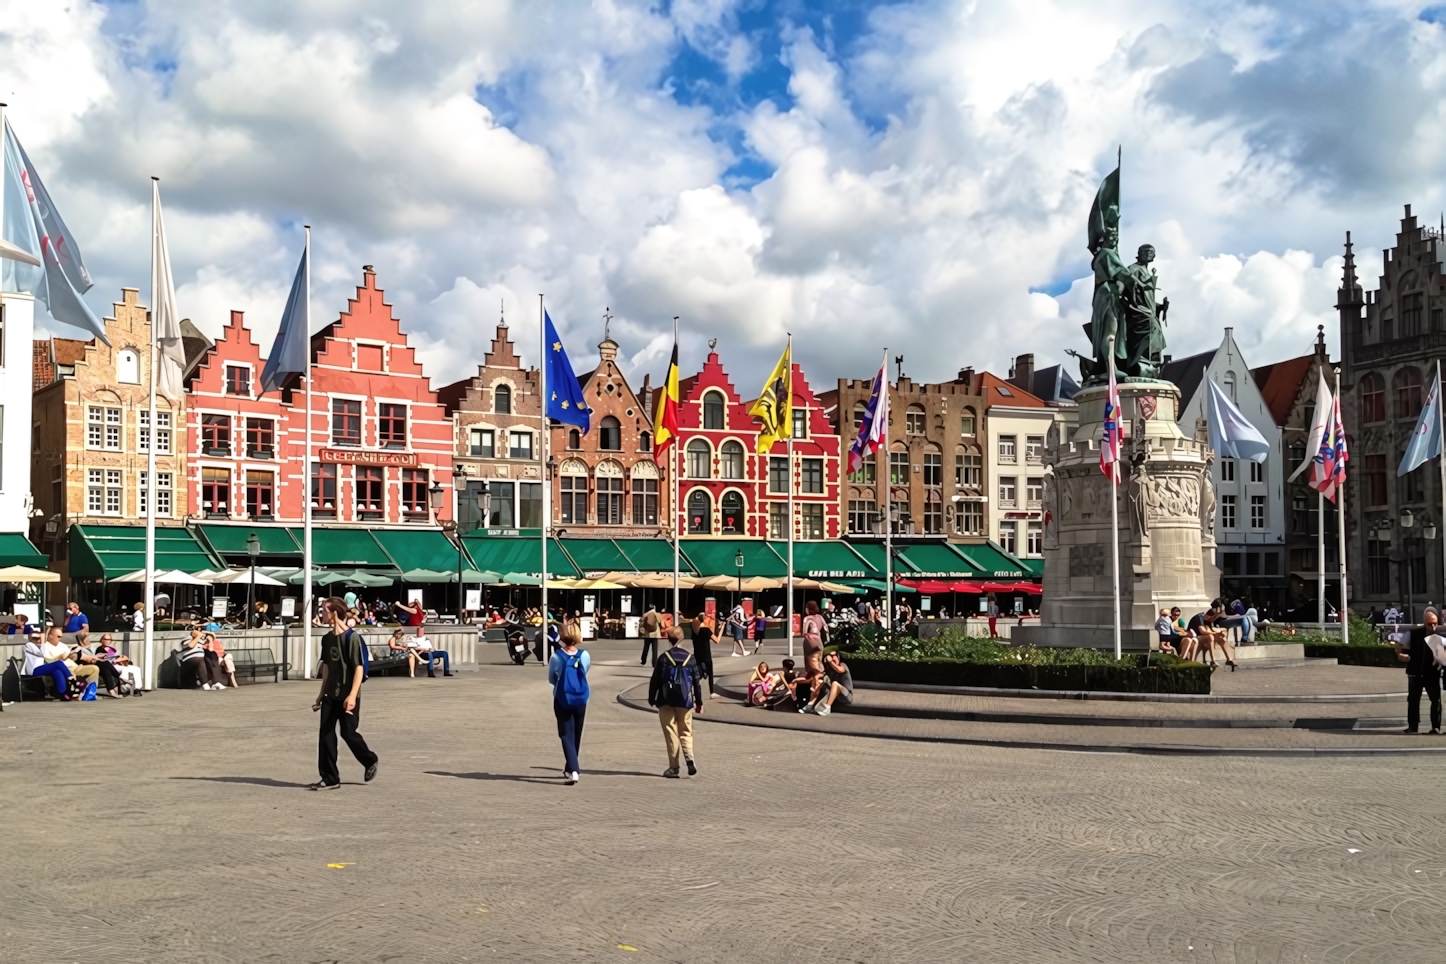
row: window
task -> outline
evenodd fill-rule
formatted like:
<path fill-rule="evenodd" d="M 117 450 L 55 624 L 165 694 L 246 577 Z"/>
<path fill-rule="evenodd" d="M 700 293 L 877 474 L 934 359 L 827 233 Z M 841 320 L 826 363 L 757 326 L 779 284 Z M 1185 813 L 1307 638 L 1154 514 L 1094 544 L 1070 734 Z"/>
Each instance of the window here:
<path fill-rule="evenodd" d="M 1236 495 L 1225 495 L 1221 497 L 1220 515 L 1221 527 L 1225 529 L 1236 529 Z"/>
<path fill-rule="evenodd" d="M 735 491 L 724 492 L 719 502 L 719 508 L 721 531 L 725 534 L 743 534 L 745 530 L 744 500 L 741 494 Z"/>
<path fill-rule="evenodd" d="M 632 479 L 632 521 L 634 525 L 656 525 L 658 521 L 658 502 L 659 480 L 655 478 L 636 478 Z"/>
<path fill-rule="evenodd" d="M 246 515 L 252 519 L 266 519 L 273 517 L 274 497 L 274 472 L 248 471 L 245 478 Z"/>
<path fill-rule="evenodd" d="M 812 458 L 803 458 L 801 462 L 801 487 L 800 491 L 804 494 L 824 494 L 824 459 Z"/>
<path fill-rule="evenodd" d="M 332 403 L 332 445 L 361 446 L 361 416 L 362 404 L 360 400 L 334 399 Z"/>
<path fill-rule="evenodd" d="M 1373 595 L 1383 595 L 1390 592 L 1390 574 L 1389 543 L 1369 538 L 1367 542 L 1367 570 L 1368 592 Z"/>
<path fill-rule="evenodd" d="M 1016 445 L 1017 437 L 1013 435 L 1001 435 L 998 440 L 998 461 L 1002 463 L 1017 463 L 1017 458 Z"/>
<path fill-rule="evenodd" d="M 157 435 L 158 445 L 157 454 L 171 454 L 171 413 L 167 411 L 157 411 L 158 431 Z M 148 451 L 150 440 L 150 414 L 148 409 L 141 409 L 138 413 L 138 450 L 143 453 Z"/>
<path fill-rule="evenodd" d="M 380 520 L 384 505 L 384 482 L 385 470 L 378 466 L 355 466 L 355 504 L 360 519 L 373 521 Z"/>
<path fill-rule="evenodd" d="M 1220 468 L 1220 476 L 1222 482 L 1234 482 L 1236 479 L 1235 460 L 1231 458 L 1222 458 Z"/>
<path fill-rule="evenodd" d="M 1042 501 L 1042 495 L 1043 481 L 1042 477 L 1029 477 L 1026 481 L 1026 499 L 1027 503 L 1030 508 L 1038 508 Z"/>
<path fill-rule="evenodd" d="M 356 366 L 358 370 L 379 372 L 384 370 L 384 349 L 382 345 L 362 344 L 355 344 Z"/>
<path fill-rule="evenodd" d="M 226 395 L 250 396 L 250 381 L 251 371 L 249 367 L 233 365 L 226 365 L 225 370 L 225 391 Z"/>
<path fill-rule="evenodd" d="M 606 416 L 601 421 L 599 431 L 599 448 L 608 451 L 621 451 L 622 447 L 621 432 L 621 426 L 619 420 L 612 416 Z"/>
<path fill-rule="evenodd" d="M 519 488 L 519 528 L 542 528 L 542 484 L 537 482 L 523 482 L 518 484 Z"/>
<path fill-rule="evenodd" d="M 1309 490 L 1302 484 L 1295 486 L 1292 495 L 1292 531 L 1299 535 L 1313 535 L 1315 530 L 1315 517 L 1310 508 Z"/>
<path fill-rule="evenodd" d="M 912 517 L 909 511 L 909 503 L 904 501 L 891 500 L 889 504 L 890 519 L 889 526 L 894 534 L 912 534 Z"/>
<path fill-rule="evenodd" d="M 495 457 L 495 431 L 490 429 L 471 429 L 470 434 L 470 441 L 469 452 L 473 457 L 491 458 Z"/>
<path fill-rule="evenodd" d="M 314 518 L 335 518 L 336 512 L 338 465 L 313 462 L 311 467 L 310 488 L 311 510 Z"/>
<path fill-rule="evenodd" d="M 942 486 L 943 473 L 942 466 L 942 454 L 937 452 L 926 452 L 923 457 L 923 482 L 925 486 Z"/>
<path fill-rule="evenodd" d="M 708 430 L 724 430 L 725 404 L 723 395 L 715 391 L 706 393 L 703 400 L 703 429 Z"/>
<path fill-rule="evenodd" d="M 909 452 L 890 452 L 890 474 L 889 483 L 895 485 L 908 486 L 910 482 L 909 473 Z"/>
<path fill-rule="evenodd" d="M 943 518 L 942 503 L 938 497 L 937 493 L 931 493 L 932 497 L 925 501 L 923 521 L 925 534 L 942 534 L 944 530 L 943 525 Z"/>
<path fill-rule="evenodd" d="M 410 515 L 420 515 L 424 517 L 428 514 L 430 497 L 429 488 L 429 471 L 421 469 L 403 469 L 401 473 L 401 496 L 403 513 Z"/>
<path fill-rule="evenodd" d="M 1400 338 L 1416 336 L 1422 333 L 1424 317 L 1424 293 L 1417 292 L 1403 296 L 1401 300 Z"/>
<path fill-rule="evenodd" d="M 808 410 L 804 408 L 796 407 L 792 409 L 792 437 L 796 439 L 806 439 L 808 436 Z"/>
<path fill-rule="evenodd" d="M 258 458 L 269 459 L 274 457 L 274 423 L 271 419 L 247 417 L 246 422 L 246 435 L 247 457 L 252 458 Z"/>
<path fill-rule="evenodd" d="M 955 484 L 959 487 L 982 487 L 982 456 L 974 453 L 956 455 L 955 474 Z"/>
<path fill-rule="evenodd" d="M 689 495 L 687 503 L 687 515 L 688 533 L 693 534 L 711 535 L 712 531 L 711 511 L 712 507 L 711 498 L 705 489 L 694 489 Z"/>
<path fill-rule="evenodd" d="M 201 504 L 204 515 L 216 517 L 225 517 L 229 515 L 230 493 L 230 473 L 228 469 L 202 467 L 201 484 Z"/>
<path fill-rule="evenodd" d="M 853 415 L 853 426 L 856 432 L 861 426 L 864 418 L 867 412 L 867 405 L 863 402 L 858 402 L 854 404 Z"/>
<path fill-rule="evenodd" d="M 1253 494 L 1250 498 L 1250 511 L 1251 515 L 1250 524 L 1251 529 L 1265 529 L 1267 524 L 1267 509 L 1266 496 Z"/>
<path fill-rule="evenodd" d="M 1361 378 L 1361 418 L 1364 423 L 1378 423 L 1386 420 L 1385 405 L 1385 380 L 1379 373 L 1371 372 Z M 1311 420 L 1308 416 L 1306 421 L 1308 426 Z"/>
<path fill-rule="evenodd" d="M 1026 533 L 1026 553 L 1030 556 L 1038 556 L 1042 554 L 1042 522 L 1028 522 Z"/>
<path fill-rule="evenodd" d="M 1403 488 L 1402 493 L 1402 501 L 1406 503 L 1417 503 L 1424 502 L 1426 497 L 1424 475 L 1424 467 L 1418 467 L 1405 475 L 1402 479 Z"/>
<path fill-rule="evenodd" d="M 1017 477 L 999 477 L 999 500 L 1002 507 L 1015 508 L 1017 493 L 1016 489 Z"/>
<path fill-rule="evenodd" d="M 140 384 L 139 355 L 134 349 L 123 349 L 117 355 L 117 381 L 126 384 Z"/>
<path fill-rule="evenodd" d="M 736 441 L 731 440 L 723 443 L 720 448 L 720 478 L 734 480 L 740 480 L 744 478 L 744 450 L 742 444 Z"/>
<path fill-rule="evenodd" d="M 1031 435 L 1026 437 L 1026 460 L 1031 463 L 1042 463 L 1043 458 L 1044 440 L 1044 436 L 1040 435 Z"/>
<path fill-rule="evenodd" d="M 863 534 L 872 532 L 873 517 L 876 509 L 874 502 L 860 500 L 848 500 L 848 531 L 852 534 Z"/>
<path fill-rule="evenodd" d="M 905 412 L 906 435 L 926 435 L 926 413 L 922 407 L 916 405 L 911 407 Z"/>
<path fill-rule="evenodd" d="M 711 450 L 707 442 L 701 439 L 694 439 L 688 443 L 686 458 L 688 477 L 705 479 L 711 477 Z"/>
<path fill-rule="evenodd" d="M 512 414 L 512 388 L 505 384 L 497 384 L 494 388 L 494 412 L 498 414 Z"/>
<path fill-rule="evenodd" d="M 173 477 L 171 472 L 157 472 L 158 483 L 156 496 L 157 500 L 155 511 L 158 518 L 168 518 L 172 515 L 173 499 Z M 139 473 L 140 487 L 140 493 L 138 511 L 142 516 L 148 511 L 147 504 L 149 496 L 148 473 L 143 470 Z"/>
<path fill-rule="evenodd" d="M 105 436 L 104 447 L 108 450 L 121 450 L 122 411 L 118 408 L 106 408 L 105 413 Z"/>
<path fill-rule="evenodd" d="M 492 481 L 489 486 L 490 500 L 490 513 L 488 521 L 488 528 L 510 529 L 515 527 L 515 485 L 511 482 Z"/>
<path fill-rule="evenodd" d="M 1366 505 L 1375 507 L 1388 505 L 1386 456 L 1382 454 L 1365 456 L 1364 484 L 1366 499 Z"/>
<path fill-rule="evenodd" d="M 638 450 L 641 452 L 650 452 L 652 449 L 652 436 L 650 432 L 644 431 L 639 433 L 639 443 Z"/>
<path fill-rule="evenodd" d="M 1234 371 L 1225 371 L 1223 378 L 1223 387 L 1226 394 L 1232 401 L 1236 401 L 1236 377 Z"/>
<path fill-rule="evenodd" d="M 1395 393 L 1396 407 L 1395 417 L 1399 419 L 1413 419 L 1418 416 L 1422 406 L 1421 377 L 1419 369 L 1409 366 L 1397 371 L 1392 381 Z"/>
<path fill-rule="evenodd" d="M 596 480 L 597 495 L 596 500 L 597 525 L 623 525 L 623 517 L 624 481 L 622 477 L 608 477 L 599 475 Z"/>
<path fill-rule="evenodd" d="M 966 501 L 958 504 L 955 525 L 956 533 L 963 535 L 978 535 L 983 532 L 984 520 L 983 503 L 975 501 Z"/>
<path fill-rule="evenodd" d="M 800 506 L 801 538 L 807 540 L 820 540 L 824 538 L 824 506 L 819 503 L 809 503 Z"/>
<path fill-rule="evenodd" d="M 407 448 L 407 405 L 391 403 L 379 403 L 378 408 L 378 434 L 379 442 L 382 447 L 392 449 Z"/>
<path fill-rule="evenodd" d="M 1265 465 L 1261 462 L 1250 461 L 1250 483 L 1263 483 L 1265 480 Z"/>
<path fill-rule="evenodd" d="M 568 432 L 567 445 L 568 450 L 578 450 L 581 448 L 580 439 L 580 433 L 578 429 L 572 429 Z"/>
<path fill-rule="evenodd" d="M 87 410 L 87 424 L 86 447 L 92 449 L 102 449 L 104 444 L 104 409 L 97 406 L 89 406 Z"/>
<path fill-rule="evenodd" d="M 96 469 L 90 469 L 87 473 L 87 513 L 93 515 L 99 515 L 104 513 L 104 470 Z"/>
<path fill-rule="evenodd" d="M 789 489 L 789 482 L 788 461 L 787 457 L 769 457 L 769 482 L 768 491 L 772 493 L 787 493 Z"/>
<path fill-rule="evenodd" d="M 974 437 L 976 433 L 976 416 L 972 412 L 961 415 L 960 421 L 960 433 L 961 437 L 970 438 Z"/>
<path fill-rule="evenodd" d="M 998 542 L 1005 551 L 1014 554 L 1017 550 L 1017 524 L 1013 521 L 1007 521 L 999 523 L 999 535 Z"/>
<path fill-rule="evenodd" d="M 848 473 L 848 481 L 859 484 L 872 484 L 876 482 L 877 472 L 876 457 L 871 454 L 862 461 L 857 472 Z"/>
<path fill-rule="evenodd" d="M 786 503 L 769 503 L 769 538 L 774 540 L 783 541 L 788 539 L 788 519 Z"/>
<path fill-rule="evenodd" d="M 510 431 L 509 436 L 509 458 L 514 459 L 531 460 L 533 456 L 533 437 L 530 432 L 522 431 Z"/>
<path fill-rule="evenodd" d="M 201 416 L 202 446 L 203 454 L 214 456 L 229 456 L 231 449 L 231 419 L 229 415 L 219 414 L 204 414 Z"/>
<path fill-rule="evenodd" d="M 576 475 L 563 475 L 561 479 L 561 520 L 564 524 L 585 525 L 588 517 L 588 480 L 586 476 Z"/>

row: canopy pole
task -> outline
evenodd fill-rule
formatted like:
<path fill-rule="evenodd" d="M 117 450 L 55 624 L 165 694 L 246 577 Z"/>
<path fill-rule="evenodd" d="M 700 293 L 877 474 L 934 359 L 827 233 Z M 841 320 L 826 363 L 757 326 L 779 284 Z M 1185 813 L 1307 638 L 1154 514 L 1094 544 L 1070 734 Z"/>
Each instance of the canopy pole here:
<path fill-rule="evenodd" d="M 548 537 L 550 518 L 550 479 L 547 472 L 548 425 L 547 354 L 544 296 L 539 293 L 539 390 L 540 412 L 539 455 L 542 486 L 542 507 L 540 555 L 541 562 L 540 585 L 541 633 L 538 651 L 552 655 L 548 651 L 549 631 L 548 612 Z"/>

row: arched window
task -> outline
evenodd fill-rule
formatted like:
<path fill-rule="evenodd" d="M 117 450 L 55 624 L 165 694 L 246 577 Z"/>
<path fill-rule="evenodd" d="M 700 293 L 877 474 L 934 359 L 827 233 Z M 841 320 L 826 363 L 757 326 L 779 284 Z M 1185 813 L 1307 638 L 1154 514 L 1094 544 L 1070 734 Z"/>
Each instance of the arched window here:
<path fill-rule="evenodd" d="M 126 384 L 139 384 L 140 378 L 138 353 L 134 349 L 126 348 L 117 353 L 117 381 Z"/>
<path fill-rule="evenodd" d="M 688 524 L 688 533 L 693 534 L 711 535 L 712 527 L 711 520 L 712 502 L 709 493 L 703 489 L 694 489 L 689 495 L 687 504 Z"/>
<path fill-rule="evenodd" d="M 689 442 L 687 449 L 687 473 L 689 477 L 702 479 L 711 478 L 711 448 L 705 440 L 695 439 Z"/>
<path fill-rule="evenodd" d="M 708 430 L 723 430 L 725 426 L 725 403 L 724 396 L 720 393 L 713 390 L 704 395 L 703 404 L 703 429 Z"/>
<path fill-rule="evenodd" d="M 911 405 L 906 411 L 906 435 L 926 435 L 926 414 L 924 408 L 918 405 Z"/>
<path fill-rule="evenodd" d="M 1226 371 L 1223 377 L 1223 385 L 1225 393 L 1232 401 L 1237 401 L 1236 394 L 1236 379 L 1234 371 Z"/>
<path fill-rule="evenodd" d="M 738 441 L 730 440 L 723 443 L 720 449 L 720 477 L 724 479 L 739 480 L 744 479 L 744 448 Z"/>
<path fill-rule="evenodd" d="M 512 391 L 509 385 L 503 384 L 497 384 L 494 389 L 494 412 L 500 414 L 512 414 Z"/>
<path fill-rule="evenodd" d="M 621 438 L 621 428 L 619 420 L 612 416 L 606 416 L 601 420 L 599 434 L 599 443 L 600 449 L 608 451 L 620 451 L 622 447 Z"/>
<path fill-rule="evenodd" d="M 561 521 L 566 524 L 582 525 L 587 523 L 589 514 L 588 466 L 578 458 L 565 459 L 560 468 L 560 513 Z"/>
<path fill-rule="evenodd" d="M 867 410 L 867 405 L 863 402 L 856 402 L 853 411 L 853 426 L 856 431 L 860 427 Z"/>
<path fill-rule="evenodd" d="M 735 491 L 730 491 L 723 494 L 719 506 L 721 527 L 723 534 L 743 534 L 745 526 L 744 513 L 744 501 L 742 495 Z"/>
<path fill-rule="evenodd" d="M 642 431 L 639 436 L 639 451 L 644 452 L 650 452 L 652 449 L 652 437 L 651 433 L 647 431 Z"/>
<path fill-rule="evenodd" d="M 1385 392 L 1385 381 L 1380 373 L 1371 372 L 1363 376 L 1360 384 L 1362 421 L 1366 423 L 1378 423 L 1386 420 Z"/>
<path fill-rule="evenodd" d="M 1417 418 L 1422 407 L 1421 376 L 1419 369 L 1412 366 L 1407 366 L 1397 371 L 1392 381 L 1396 399 L 1396 419 Z"/>
<path fill-rule="evenodd" d="M 576 450 L 581 448 L 580 443 L 580 434 L 578 429 L 573 429 L 568 432 L 567 448 Z"/>

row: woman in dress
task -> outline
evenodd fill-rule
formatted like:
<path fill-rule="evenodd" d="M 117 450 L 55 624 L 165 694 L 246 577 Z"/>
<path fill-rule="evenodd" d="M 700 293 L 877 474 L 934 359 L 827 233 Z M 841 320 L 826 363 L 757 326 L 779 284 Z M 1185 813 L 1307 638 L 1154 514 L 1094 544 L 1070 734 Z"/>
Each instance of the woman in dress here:
<path fill-rule="evenodd" d="M 802 622 L 803 645 L 805 660 L 805 668 L 810 677 L 821 676 L 823 672 L 822 658 L 826 625 L 816 602 L 810 600 L 806 605 L 806 614 Z"/>

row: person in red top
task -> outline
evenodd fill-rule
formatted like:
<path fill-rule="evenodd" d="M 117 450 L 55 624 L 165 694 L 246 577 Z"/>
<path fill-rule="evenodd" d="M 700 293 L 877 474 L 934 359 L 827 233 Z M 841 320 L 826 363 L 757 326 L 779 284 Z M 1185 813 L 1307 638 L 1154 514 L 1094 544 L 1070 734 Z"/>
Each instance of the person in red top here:
<path fill-rule="evenodd" d="M 425 614 L 425 610 L 420 602 L 399 601 L 395 607 L 401 612 L 405 614 L 401 619 L 402 624 L 408 627 L 417 627 L 423 625 Z"/>

